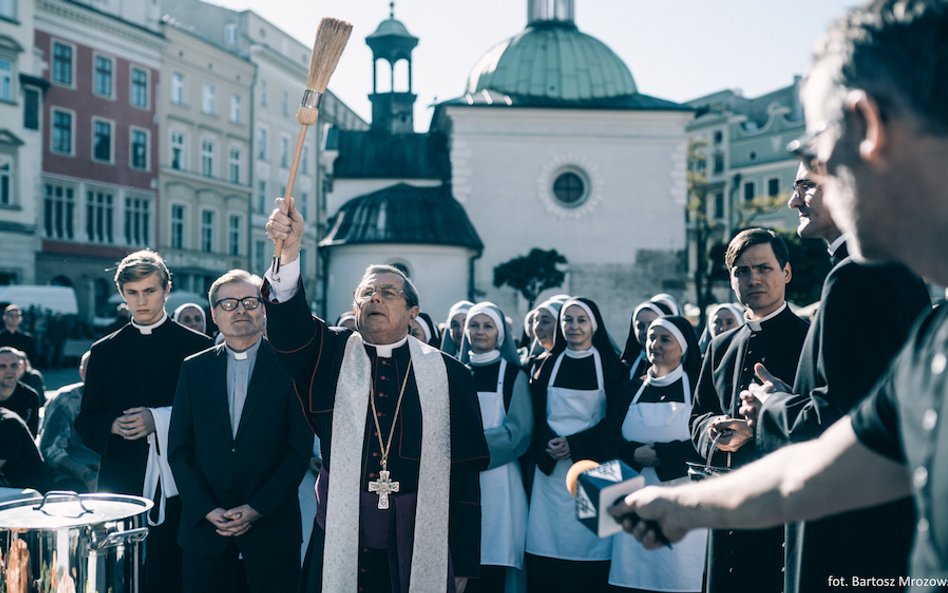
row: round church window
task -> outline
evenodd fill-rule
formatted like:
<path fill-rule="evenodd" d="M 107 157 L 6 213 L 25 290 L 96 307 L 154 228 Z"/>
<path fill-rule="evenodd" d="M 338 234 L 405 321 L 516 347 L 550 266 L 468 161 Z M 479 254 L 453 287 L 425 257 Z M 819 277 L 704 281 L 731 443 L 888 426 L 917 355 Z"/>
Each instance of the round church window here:
<path fill-rule="evenodd" d="M 588 184 L 582 175 L 575 171 L 567 171 L 558 175 L 555 179 L 553 185 L 553 192 L 554 196 L 559 203 L 566 207 L 575 207 L 580 205 L 585 201 L 588 196 Z"/>

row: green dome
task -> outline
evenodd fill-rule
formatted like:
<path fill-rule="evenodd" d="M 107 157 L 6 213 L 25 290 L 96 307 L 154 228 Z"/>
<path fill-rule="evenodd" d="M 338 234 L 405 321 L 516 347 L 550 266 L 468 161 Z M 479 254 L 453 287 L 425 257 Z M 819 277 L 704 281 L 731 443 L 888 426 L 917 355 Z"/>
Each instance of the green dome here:
<path fill-rule="evenodd" d="M 633 95 L 637 90 L 632 74 L 623 61 L 607 46 L 596 38 L 581 32 L 572 23 L 544 21 L 531 24 L 521 33 L 496 45 L 481 58 L 469 76 L 466 93 L 473 94 L 483 91 L 494 91 L 513 96 L 535 97 L 555 101 L 578 102 Z"/>

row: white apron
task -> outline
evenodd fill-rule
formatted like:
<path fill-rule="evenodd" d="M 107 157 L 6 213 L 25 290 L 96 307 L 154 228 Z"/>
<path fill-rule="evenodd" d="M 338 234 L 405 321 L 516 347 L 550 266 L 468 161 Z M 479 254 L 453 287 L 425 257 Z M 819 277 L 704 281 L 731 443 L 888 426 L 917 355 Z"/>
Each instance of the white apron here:
<path fill-rule="evenodd" d="M 550 476 L 536 468 L 530 506 L 526 547 L 526 552 L 539 556 L 568 560 L 589 561 L 609 560 L 611 552 L 611 543 L 608 538 L 600 539 L 576 519 L 575 500 L 566 489 L 566 475 L 573 462 L 569 458 L 558 460 Z M 549 426 L 557 435 L 568 436 L 595 426 L 605 417 L 606 400 L 601 360 L 598 352 L 594 346 L 591 351 L 595 361 L 597 380 L 597 390 L 578 390 L 553 387 L 565 352 L 561 353 L 554 364 L 547 390 L 547 418 Z"/>
<path fill-rule="evenodd" d="M 482 526 L 481 533 L 481 565 L 508 566 L 522 570 L 527 521 L 527 501 L 518 460 L 514 460 L 502 466 L 481 472 L 480 477 Z M 504 381 L 508 360 L 500 360 L 496 390 L 492 392 L 477 392 L 484 428 L 489 429 L 502 425 L 506 415 L 504 403 Z"/>
<path fill-rule="evenodd" d="M 673 592 L 700 592 L 705 560 L 707 529 L 697 529 L 690 532 L 671 548 L 664 547 L 653 551 L 647 550 L 632 536 L 623 532 L 613 536 L 612 555 L 609 583 L 621 587 Z M 649 444 L 691 439 L 689 421 L 693 405 L 690 382 L 680 365 L 676 370 L 664 377 L 656 379 L 649 374 L 631 402 L 622 426 L 622 435 L 625 440 Z M 674 383 L 681 378 L 685 402 L 638 403 L 647 385 L 663 387 Z M 661 485 L 654 467 L 647 467 L 642 470 L 647 485 Z"/>

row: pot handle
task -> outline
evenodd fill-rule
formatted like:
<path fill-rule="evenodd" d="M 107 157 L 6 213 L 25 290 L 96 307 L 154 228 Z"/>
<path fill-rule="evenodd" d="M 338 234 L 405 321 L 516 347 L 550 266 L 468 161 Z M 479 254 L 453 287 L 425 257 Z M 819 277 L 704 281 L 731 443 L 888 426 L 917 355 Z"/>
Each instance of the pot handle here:
<path fill-rule="evenodd" d="M 148 536 L 148 527 L 138 528 L 110 533 L 105 539 L 94 543 L 91 547 L 95 552 L 128 544 L 133 544 L 141 542 Z"/>
<path fill-rule="evenodd" d="M 40 504 L 33 509 L 37 510 L 48 516 L 59 516 L 69 518 L 79 518 L 86 514 L 92 513 L 93 512 L 84 505 L 80 495 L 74 491 L 67 491 L 53 490 L 45 494 Z M 74 498 L 81 510 L 77 515 L 54 515 L 45 510 L 44 508 L 51 496 L 57 496 L 61 497 Z"/>

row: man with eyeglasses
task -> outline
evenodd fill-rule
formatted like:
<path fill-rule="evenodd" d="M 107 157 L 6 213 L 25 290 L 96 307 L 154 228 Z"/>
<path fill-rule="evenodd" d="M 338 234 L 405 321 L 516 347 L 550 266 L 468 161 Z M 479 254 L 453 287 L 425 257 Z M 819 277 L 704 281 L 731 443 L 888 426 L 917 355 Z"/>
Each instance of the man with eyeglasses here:
<path fill-rule="evenodd" d="M 322 445 L 323 465 L 317 483 L 318 511 L 299 590 L 313 592 L 463 591 L 467 577 L 478 576 L 480 535 L 479 472 L 486 468 L 489 457 L 471 373 L 456 360 L 408 335 L 408 329 L 419 310 L 418 294 L 410 280 L 394 266 L 369 266 L 354 292 L 353 307 L 358 332 L 329 326 L 321 319 L 311 315 L 299 276 L 299 253 L 304 221 L 297 211 L 280 198 L 266 226 L 270 238 L 284 241 L 279 277 L 268 271 L 263 293 L 267 299 L 268 337 L 297 383 L 307 414 Z"/>
<path fill-rule="evenodd" d="M 823 191 L 812 172 L 800 165 L 788 206 L 799 213 L 798 236 L 826 241 L 834 266 L 824 282 L 820 307 L 806 337 L 792 388 L 761 364 L 755 370 L 761 384 L 753 383 L 742 395 L 741 414 L 752 419 L 757 447 L 764 454 L 789 444 L 814 439 L 861 401 L 905 342 L 914 320 L 931 305 L 924 281 L 901 264 L 890 263 L 867 265 L 848 256 L 847 237 L 838 227 L 823 199 Z M 857 575 L 893 578 L 907 574 L 914 515 L 911 498 L 905 497 L 898 501 L 822 520 L 786 524 L 784 591 L 788 593 L 816 591 L 825 586 L 830 575 Z"/>
<path fill-rule="evenodd" d="M 22 331 L 20 328 L 23 318 L 23 313 L 21 308 L 15 304 L 10 304 L 4 309 L 3 316 L 3 329 L 0 333 L 0 346 L 10 346 L 24 353 L 34 367 L 40 364 L 34 338 L 30 333 Z"/>
<path fill-rule="evenodd" d="M 169 456 L 182 503 L 178 541 L 183 551 L 183 592 L 188 593 L 247 590 L 257 593 L 294 590 L 298 582 L 301 521 L 297 487 L 309 463 L 312 435 L 291 377 L 282 368 L 270 344 L 261 336 L 266 318 L 259 291 L 262 279 L 242 270 L 231 270 L 213 282 L 208 294 L 212 317 L 224 338 L 224 343 L 184 360 L 179 377 L 169 430 Z"/>
<path fill-rule="evenodd" d="M 945 198 L 944 169 L 948 159 L 948 8 L 946 0 L 881 0 L 853 10 L 831 30 L 819 49 L 802 94 L 809 129 L 821 132 L 792 145 L 823 189 L 825 201 L 840 229 L 851 234 L 850 247 L 856 257 L 901 261 L 934 282 L 948 285 L 948 202 Z M 942 306 L 923 316 L 914 326 L 906 345 L 863 401 L 815 440 L 784 447 L 756 463 L 721 478 L 670 489 L 642 489 L 611 511 L 649 548 L 661 545 L 660 531 L 672 542 L 694 527 L 760 527 L 793 520 L 808 520 L 891 501 L 912 493 L 917 517 L 908 573 L 893 580 L 877 579 L 872 575 L 831 575 L 819 590 L 852 587 L 881 590 L 944 591 L 948 584 L 948 445 L 948 307 Z"/>
<path fill-rule="evenodd" d="M 180 366 L 185 357 L 212 346 L 211 340 L 176 323 L 165 312 L 165 303 L 171 288 L 171 275 L 161 256 L 150 249 L 128 254 L 117 266 L 114 281 L 131 314 L 131 323 L 93 343 L 86 373 L 84 391 L 75 427 L 85 444 L 101 456 L 96 491 L 145 496 L 156 503 L 148 518 L 150 528 L 140 591 L 162 593 L 181 590 L 181 551 L 176 541 L 181 504 L 166 455 L 168 428 Z"/>

